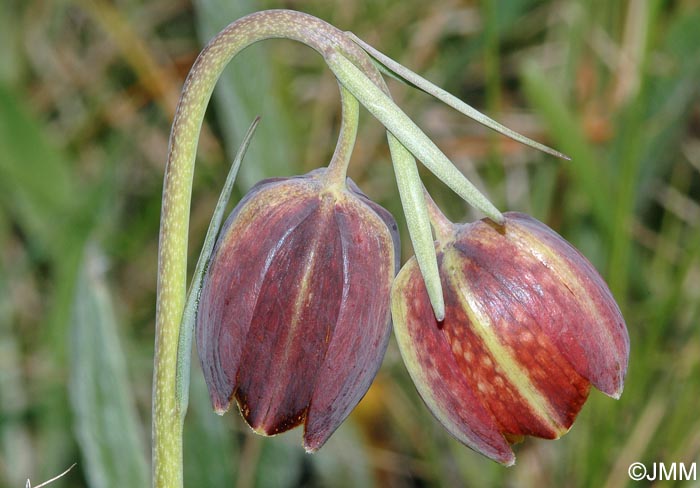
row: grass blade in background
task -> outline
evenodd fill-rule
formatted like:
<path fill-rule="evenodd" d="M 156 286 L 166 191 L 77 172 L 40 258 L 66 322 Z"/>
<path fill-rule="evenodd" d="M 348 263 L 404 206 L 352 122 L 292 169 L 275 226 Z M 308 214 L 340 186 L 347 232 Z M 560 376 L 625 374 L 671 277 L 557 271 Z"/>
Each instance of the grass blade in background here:
<path fill-rule="evenodd" d="M 189 407 L 184 429 L 184 455 L 185 461 L 184 478 L 186 487 L 231 487 L 236 486 L 234 482 L 239 455 L 239 443 L 237 439 L 236 431 L 230 428 L 230 423 L 213 412 L 205 382 L 199 364 L 199 360 L 195 357 L 192 364 Z"/>
<path fill-rule="evenodd" d="M 332 486 L 336 488 L 352 488 L 357 487 L 370 488 L 375 486 L 372 469 L 369 463 L 371 454 L 367 450 L 363 440 L 359 434 L 358 430 L 353 422 L 346 422 L 336 431 L 326 445 L 311 457 L 311 461 L 318 473 L 319 480 L 323 486 Z"/>
<path fill-rule="evenodd" d="M 664 178 L 670 169 L 674 159 L 668 156 L 679 150 L 679 144 L 686 135 L 686 125 L 692 116 L 694 105 L 700 91 L 700 50 L 700 12 L 696 10 L 674 19 L 660 43 L 667 69 L 655 69 L 650 77 L 644 102 L 646 113 L 642 113 L 642 120 L 646 121 L 645 129 L 648 136 L 642 142 L 642 158 L 640 176 L 640 187 L 646 189 L 650 188 L 654 179 Z M 638 209 L 648 210 L 650 200 L 648 191 L 637 192 L 636 205 Z M 659 61 L 653 60 L 650 64 Z"/>
<path fill-rule="evenodd" d="M 94 245 L 88 245 L 76 289 L 71 337 L 70 374 L 69 387 L 77 440 L 82 454 L 82 468 L 91 486 L 96 488 L 116 486 L 133 487 L 148 486 L 150 475 L 146 459 L 145 437 L 134 405 L 132 392 L 128 380 L 126 362 L 119 338 L 114 311 L 104 279 L 104 259 Z"/>
<path fill-rule="evenodd" d="M 100 421 L 97 407 L 78 417 L 72 409 L 68 389 L 70 328 L 76 281 L 93 283 L 80 272 L 87 235 L 98 235 L 111 267 L 106 279 L 118 308 L 120 330 L 129 340 L 127 400 L 134 395 L 140 415 L 149 409 L 158 215 L 171 109 L 152 86 L 179 86 L 205 41 L 232 20 L 257 9 L 285 7 L 301 10 L 353 32 L 426 78 L 531 137 L 570 153 L 572 163 L 545 158 L 466 122 L 451 109 L 390 80 L 398 105 L 437 138 L 435 142 L 470 176 L 476 175 L 499 202 L 547 220 L 607 273 L 628 273 L 615 284 L 630 332 L 632 352 L 624 396 L 616 403 L 593 392 L 571 432 L 556 442 L 529 439 L 516 447 L 519 463 L 507 471 L 452 440 L 423 406 L 392 342 L 383 366 L 383 386 L 376 383 L 359 408 L 315 456 L 302 453 L 299 431 L 271 439 L 254 436 L 234 409 L 222 418 L 213 413 L 195 355 L 189 413 L 185 422 L 185 487 L 458 486 L 631 486 L 626 472 L 630 462 L 697 462 L 700 458 L 700 424 L 696 409 L 700 388 L 700 104 L 700 14 L 697 1 L 505 0 L 478 2 L 387 0 L 380 2 L 274 2 L 270 0 L 231 0 L 92 2 L 70 0 L 66 2 L 0 2 L 0 488 L 47 481 L 77 460 L 79 466 L 52 486 L 91 486 L 93 464 L 80 455 L 87 447 L 76 424 Z M 322 164 L 332 150 L 337 122 L 336 84 L 314 51 L 291 41 L 270 40 L 247 49 L 226 70 L 212 100 L 195 181 L 190 241 L 192 268 L 229 161 L 209 139 L 218 137 L 232 156 L 253 114 L 263 114 L 260 138 L 243 167 L 237 192 L 262 177 L 300 173 Z M 356 182 L 403 221 L 381 125 L 364 117 L 351 170 Z M 464 219 L 465 206 L 426 172 L 426 184 L 454 218 Z M 109 364 L 103 347 L 85 338 L 77 355 L 100 362 L 99 370 L 79 372 L 95 380 Z M 137 450 L 119 452 L 121 477 L 148 459 L 146 430 Z M 119 424 L 111 432 L 91 430 L 92 442 L 113 443 L 124 429 Z M 118 13 L 121 30 L 106 28 L 103 9 Z M 142 54 L 129 53 L 124 32 L 136 37 Z M 109 486 L 138 486 L 139 480 L 108 479 Z M 155 69 L 142 71 L 136 62 L 143 53 Z M 93 300 L 97 290 L 89 289 L 80 300 Z M 631 229 L 615 229 L 631 219 Z M 92 321 L 84 330 L 98 334 Z M 131 406 L 131 420 L 141 429 Z"/>
<path fill-rule="evenodd" d="M 0 82 L 0 145 L 2 152 L 0 159 L 0 208 L 7 212 L 25 234 L 33 256 L 39 260 L 48 260 L 54 280 L 48 314 L 48 326 L 41 329 L 57 361 L 64 358 L 64 337 L 69 316 L 76 271 L 80 261 L 80 251 L 98 213 L 93 210 L 98 207 L 102 196 L 91 188 L 89 192 L 82 191 L 73 175 L 69 157 L 50 138 L 40 120 L 33 114 L 20 91 L 4 87 Z"/>
<path fill-rule="evenodd" d="M 0 145 L 2 152 L 0 159 L 0 205 L 7 208 L 18 217 L 16 221 L 21 225 L 24 232 L 31 234 L 39 252 L 46 255 L 56 250 L 54 244 L 66 236 L 62 230 L 76 194 L 69 166 L 62 153 L 49 141 L 41 124 L 33 115 L 18 92 L 7 88 L 0 84 Z"/>
<path fill-rule="evenodd" d="M 31 433 L 23 421 L 23 415 L 27 408 L 29 401 L 26 389 L 26 380 L 22 366 L 22 353 L 16 332 L 12 326 L 13 307 L 10 298 L 12 294 L 8 285 L 8 278 L 15 275 L 0 261 L 0 393 L 0 461 L 0 487 L 3 479 L 16 486 L 21 486 L 32 469 L 33 454 Z M 7 224 L 0 213 L 0 248 L 5 249 L 7 244 L 6 233 Z"/>
<path fill-rule="evenodd" d="M 571 157 L 571 162 L 561 162 L 571 173 L 579 187 L 588 195 L 593 214 L 601 228 L 612 234 L 612 220 L 610 211 L 607 205 L 612 186 L 609 177 L 609 169 L 600 160 L 582 130 L 579 122 L 566 104 L 562 93 L 536 63 L 531 61 L 525 64 L 522 74 L 525 94 L 534 111 L 543 118 L 544 123 L 555 142 L 553 144 Z"/>
<path fill-rule="evenodd" d="M 253 468 L 255 472 L 255 480 L 254 487 L 259 488 L 295 488 L 304 485 L 303 472 L 308 455 L 300 448 L 301 442 L 280 442 L 282 439 L 268 438 L 262 438 L 254 434 L 249 434 L 248 442 L 261 445 L 257 464 Z M 239 473 L 243 470 L 243 466 L 239 466 Z M 244 479 L 241 475 L 238 480 Z"/>
<path fill-rule="evenodd" d="M 64 366 L 67 329 L 73 297 L 76 273 L 85 237 L 97 214 L 94 210 L 98 205 L 86 205 L 92 212 L 84 212 L 80 204 L 93 199 L 80 190 L 73 176 L 69 157 L 52 141 L 40 119 L 34 113 L 22 90 L 4 86 L 0 83 L 0 200 L 0 210 L 7 216 L 10 232 L 19 234 L 19 242 L 24 245 L 28 263 L 24 273 L 36 279 L 37 291 L 43 298 L 33 329 L 37 332 L 29 348 L 41 361 L 25 360 L 39 367 L 29 371 L 27 381 L 33 391 L 30 407 L 36 421 L 35 430 L 34 457 L 42 460 L 34 465 L 33 479 L 47 479 L 66 468 L 66 457 L 74 446 L 73 439 L 65 434 L 66 420 L 69 414 L 65 389 Z M 14 313 L 27 313 L 27 304 L 14 302 Z"/>

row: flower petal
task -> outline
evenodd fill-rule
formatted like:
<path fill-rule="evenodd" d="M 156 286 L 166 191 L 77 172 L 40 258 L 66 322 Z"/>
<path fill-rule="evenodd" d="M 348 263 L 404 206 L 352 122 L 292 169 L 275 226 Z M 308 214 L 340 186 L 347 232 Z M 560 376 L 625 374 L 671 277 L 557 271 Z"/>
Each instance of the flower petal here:
<path fill-rule="evenodd" d="M 471 448 L 503 464 L 512 465 L 516 459 L 492 414 L 484 407 L 465 377 L 462 369 L 455 359 L 451 345 L 442 329 L 444 324 L 436 321 L 416 261 L 412 258 L 404 267 L 396 278 L 392 292 L 392 311 L 396 336 L 404 362 L 419 393 L 433 414 L 453 436 Z M 445 311 L 447 320 L 450 311 Z"/>
<path fill-rule="evenodd" d="M 228 408 L 236 386 L 236 376 L 259 292 L 271 261 L 275 253 L 298 225 L 319 206 L 312 201 L 316 193 L 289 182 L 269 181 L 257 185 L 241 201 L 227 219 L 215 248 L 204 282 L 197 317 L 197 346 L 202 368 L 215 410 L 219 413 L 225 412 Z M 256 224 L 262 221 L 265 225 Z"/>
<path fill-rule="evenodd" d="M 455 357 L 466 379 L 484 406 L 492 412 L 503 433 L 512 436 L 528 435 L 551 439 L 557 438 L 567 432 L 584 403 L 589 392 L 589 382 L 579 375 L 539 325 L 547 310 L 533 303 L 537 298 L 533 290 L 514 282 L 528 271 L 524 262 L 516 268 L 521 274 L 504 276 L 504 268 L 513 263 L 513 256 L 499 243 L 497 256 L 478 232 L 470 228 L 469 240 L 458 239 L 455 244 L 444 249 L 441 270 L 445 281 L 447 312 L 443 329 L 451 345 Z M 495 240 L 503 241 L 501 235 Z"/>
<path fill-rule="evenodd" d="M 360 200 L 347 198 L 336 204 L 335 219 L 342 242 L 344 275 L 342 303 L 333 335 L 314 390 L 305 427 L 304 444 L 307 451 L 314 451 L 321 447 L 366 393 L 380 366 L 387 347 L 391 329 L 390 325 L 389 294 L 395 271 L 395 256 L 399 250 L 392 231 L 397 226 L 387 211 L 385 215 L 377 215 Z"/>
<path fill-rule="evenodd" d="M 327 195 L 319 207 L 294 229 L 272 258 L 258 294 L 237 377 L 237 387 L 235 395 L 244 418 L 254 430 L 271 435 L 287 430 L 303 422 L 326 351 L 337 321 L 343 291 L 342 246 L 333 218 L 333 198 Z"/>
<path fill-rule="evenodd" d="M 559 289 L 568 293 L 573 308 L 567 309 L 569 316 L 562 321 L 554 321 L 544 324 L 548 328 L 548 332 L 572 365 L 597 388 L 611 397 L 618 398 L 622 392 L 629 358 L 629 338 L 623 317 L 607 285 L 593 266 L 580 252 L 550 228 L 529 216 L 517 213 L 508 213 L 507 231 L 511 242 L 521 251 L 530 253 L 547 273 L 552 281 L 559 283 Z"/>

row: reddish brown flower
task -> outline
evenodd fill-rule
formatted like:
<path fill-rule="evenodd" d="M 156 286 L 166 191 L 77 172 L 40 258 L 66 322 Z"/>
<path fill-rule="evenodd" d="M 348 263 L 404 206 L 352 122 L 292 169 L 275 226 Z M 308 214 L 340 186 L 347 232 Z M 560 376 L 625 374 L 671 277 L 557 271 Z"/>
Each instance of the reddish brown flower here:
<path fill-rule="evenodd" d="M 453 235 L 437 244 L 439 266 L 447 311 L 443 322 L 436 321 L 415 260 L 408 261 L 397 277 L 392 294 L 394 328 L 405 363 L 420 394 L 432 412 L 451 434 L 473 449 L 503 464 L 514 464 L 515 457 L 509 445 L 526 435 L 554 439 L 567 432 L 587 398 L 591 384 L 614 399 L 621 395 L 628 362 L 629 340 L 623 317 L 606 284 L 586 258 L 550 228 L 529 216 L 516 213 L 506 213 L 503 227 L 486 220 L 454 227 Z"/>
<path fill-rule="evenodd" d="M 247 424 L 260 434 L 273 435 L 305 423 L 304 444 L 309 452 L 318 449 L 336 429 L 367 391 L 382 361 L 390 333 L 390 287 L 398 266 L 398 235 L 395 221 L 387 211 L 369 200 L 348 179 L 350 188 L 328 185 L 324 177 L 326 170 L 316 170 L 302 177 L 267 180 L 256 185 L 231 213 L 220 235 L 204 282 L 197 319 L 197 341 L 199 355 L 214 407 L 219 414 L 226 411 L 234 397 Z"/>

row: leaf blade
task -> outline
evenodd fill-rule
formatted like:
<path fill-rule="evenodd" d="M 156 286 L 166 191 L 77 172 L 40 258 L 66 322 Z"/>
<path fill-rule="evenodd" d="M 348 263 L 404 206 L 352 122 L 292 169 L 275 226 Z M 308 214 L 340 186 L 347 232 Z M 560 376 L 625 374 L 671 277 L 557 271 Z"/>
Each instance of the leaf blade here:
<path fill-rule="evenodd" d="M 96 246 L 87 246 L 76 289 L 71 337 L 69 392 L 74 418 L 77 439 L 84 461 L 84 470 L 91 486 L 99 487 L 120 486 L 147 486 L 150 478 L 149 470 L 146 462 L 146 449 L 142 427 L 139 421 L 127 375 L 126 359 L 117 332 L 117 323 L 113 307 L 104 278 L 103 259 Z"/>

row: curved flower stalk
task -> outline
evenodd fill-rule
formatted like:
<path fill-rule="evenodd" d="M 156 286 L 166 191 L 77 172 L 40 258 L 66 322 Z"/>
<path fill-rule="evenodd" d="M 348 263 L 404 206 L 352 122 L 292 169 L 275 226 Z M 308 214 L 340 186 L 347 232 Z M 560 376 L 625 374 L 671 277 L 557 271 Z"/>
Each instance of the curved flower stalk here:
<path fill-rule="evenodd" d="M 428 215 L 414 156 L 453 190 L 496 222 L 503 222 L 503 216 L 454 166 L 430 140 L 392 101 L 382 78 L 367 52 L 342 31 L 314 17 L 294 11 L 274 10 L 255 13 L 235 21 L 223 30 L 204 48 L 186 79 L 173 123 L 165 174 L 160 232 L 153 397 L 153 445 L 154 485 L 173 487 L 182 486 L 182 425 L 186 408 L 188 363 L 194 305 L 202 287 L 199 278 L 210 258 L 207 249 L 203 253 L 186 312 L 186 270 L 187 240 L 192 180 L 197 144 L 205 110 L 219 76 L 232 57 L 254 42 L 270 38 L 286 38 L 305 43 L 321 54 L 338 79 L 343 93 L 344 109 L 356 99 L 386 126 L 400 194 L 416 256 L 434 314 L 438 318 L 444 317 L 444 302 Z M 341 133 L 337 153 L 350 139 Z M 491 127 L 509 136 L 514 135 L 494 122 Z M 536 143 L 520 136 L 518 140 L 537 147 Z M 336 175 L 335 182 L 343 182 L 344 178 Z M 338 173 L 344 175 L 342 164 Z"/>

